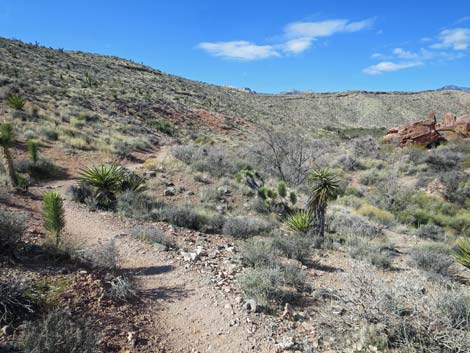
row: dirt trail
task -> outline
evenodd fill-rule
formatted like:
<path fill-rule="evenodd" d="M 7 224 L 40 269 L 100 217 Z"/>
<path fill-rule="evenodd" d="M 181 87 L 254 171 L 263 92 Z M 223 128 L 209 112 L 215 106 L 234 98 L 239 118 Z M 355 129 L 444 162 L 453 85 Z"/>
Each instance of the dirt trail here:
<path fill-rule="evenodd" d="M 66 232 L 76 238 L 85 246 L 93 246 L 99 242 L 115 238 L 119 250 L 121 267 L 132 272 L 139 281 L 140 294 L 150 305 L 154 324 L 151 330 L 159 331 L 154 334 L 162 344 L 162 347 L 151 347 L 150 352 L 216 352 L 220 353 L 265 352 L 276 352 L 276 345 L 270 337 L 270 331 L 255 314 L 249 314 L 237 305 L 233 293 L 226 293 L 213 287 L 207 274 L 202 273 L 186 267 L 177 254 L 160 251 L 148 244 L 133 239 L 128 235 L 131 225 L 108 213 L 92 212 L 81 206 L 69 201 L 65 201 L 66 219 Z M 47 186 L 63 193 L 73 181 L 53 183 Z"/>

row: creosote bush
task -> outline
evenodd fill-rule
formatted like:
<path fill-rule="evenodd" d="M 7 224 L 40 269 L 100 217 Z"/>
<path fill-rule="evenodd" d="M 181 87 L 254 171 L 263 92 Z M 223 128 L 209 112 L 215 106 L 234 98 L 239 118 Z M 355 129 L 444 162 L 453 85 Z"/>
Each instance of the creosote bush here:
<path fill-rule="evenodd" d="M 24 231 L 24 218 L 14 213 L 3 210 L 0 209 L 0 253 L 6 254 L 14 251 L 20 241 Z"/>
<path fill-rule="evenodd" d="M 447 254 L 438 249 L 431 247 L 415 248 L 411 253 L 411 263 L 417 268 L 431 273 L 432 274 L 436 274 L 444 276 L 449 276 L 449 268 L 454 262 L 452 258 Z"/>

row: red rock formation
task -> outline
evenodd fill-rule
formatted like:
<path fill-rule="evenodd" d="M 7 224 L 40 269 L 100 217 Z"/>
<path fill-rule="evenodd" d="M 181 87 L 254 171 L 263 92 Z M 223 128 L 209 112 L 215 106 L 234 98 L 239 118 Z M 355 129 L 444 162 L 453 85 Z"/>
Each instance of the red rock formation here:
<path fill-rule="evenodd" d="M 437 124 L 435 114 L 430 112 L 428 120 L 419 121 L 402 126 L 398 128 L 393 128 L 388 130 L 384 138 L 384 142 L 395 143 L 401 146 L 412 144 L 416 144 L 426 146 L 431 146 L 446 141 L 446 138 L 442 135 L 447 132 L 450 132 L 464 138 L 470 138 L 470 114 L 465 115 L 457 118 L 451 113 L 446 114 L 442 122 L 438 123 Z"/>

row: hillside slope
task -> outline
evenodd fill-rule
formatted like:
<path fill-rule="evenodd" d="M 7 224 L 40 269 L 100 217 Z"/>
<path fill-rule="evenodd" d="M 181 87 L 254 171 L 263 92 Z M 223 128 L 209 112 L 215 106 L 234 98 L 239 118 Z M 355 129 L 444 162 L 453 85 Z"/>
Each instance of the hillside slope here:
<path fill-rule="evenodd" d="M 319 127 L 389 127 L 403 122 L 424 118 L 432 110 L 440 117 L 449 110 L 458 115 L 470 112 L 470 93 L 457 91 L 430 91 L 413 93 L 391 92 L 363 92 L 356 91 L 336 93 L 285 95 L 251 94 L 232 88 L 217 86 L 181 78 L 129 61 L 114 57 L 52 49 L 0 38 L 0 98 L 16 88 L 31 101 L 43 108 L 53 105 L 57 108 L 86 109 L 110 119 L 131 118 L 143 120 L 169 119 L 190 127 L 198 121 L 202 122 L 217 118 L 220 129 L 243 128 L 243 122 L 276 121 L 282 120 L 295 121 L 303 125 Z"/>

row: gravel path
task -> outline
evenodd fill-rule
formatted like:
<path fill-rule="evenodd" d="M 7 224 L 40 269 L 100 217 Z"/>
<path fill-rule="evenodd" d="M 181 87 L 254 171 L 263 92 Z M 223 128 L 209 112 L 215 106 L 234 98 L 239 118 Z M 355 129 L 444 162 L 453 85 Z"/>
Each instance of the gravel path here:
<path fill-rule="evenodd" d="M 150 304 L 151 315 L 153 319 L 151 330 L 161 343 L 161 347 L 151 347 L 151 352 L 216 352 L 220 353 L 265 352 L 276 352 L 277 350 L 269 328 L 257 314 L 250 314 L 243 310 L 232 293 L 227 293 L 211 285 L 209 275 L 186 265 L 175 252 L 163 252 L 150 245 L 132 238 L 128 234 L 132 225 L 107 212 L 90 212 L 84 206 L 65 200 L 66 216 L 66 232 L 85 246 L 92 246 L 115 237 L 119 251 L 121 267 L 130 271 L 138 279 L 140 295 Z M 51 183 L 47 188 L 57 189 L 63 194 L 73 181 Z"/>

